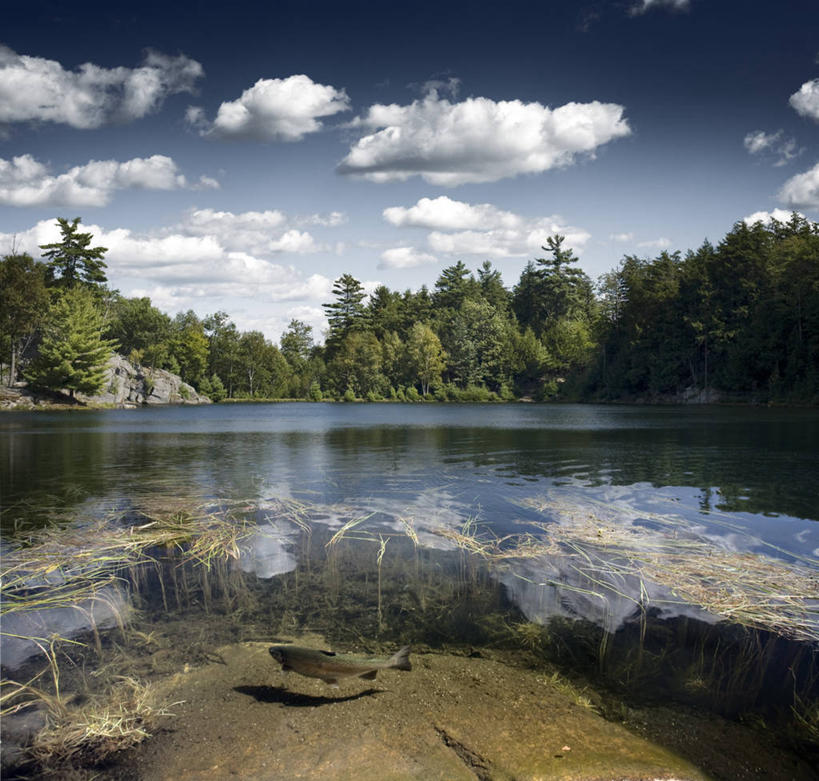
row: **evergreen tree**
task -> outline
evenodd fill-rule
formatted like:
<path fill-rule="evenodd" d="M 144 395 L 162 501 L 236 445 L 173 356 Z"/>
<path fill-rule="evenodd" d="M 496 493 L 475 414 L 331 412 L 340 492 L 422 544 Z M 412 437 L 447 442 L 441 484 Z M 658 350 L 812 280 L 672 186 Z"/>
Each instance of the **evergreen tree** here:
<path fill-rule="evenodd" d="M 590 281 L 582 270 L 570 265 L 579 261 L 571 249 L 563 249 L 564 236 L 557 234 L 547 238 L 547 247 L 542 248 L 552 253 L 552 258 L 538 258 L 535 262 L 539 265 L 538 274 L 540 279 L 539 294 L 545 317 L 541 325 L 546 328 L 565 317 L 589 317 L 592 298 L 592 286 Z"/>
<path fill-rule="evenodd" d="M 478 270 L 478 282 L 483 299 L 493 307 L 500 313 L 505 313 L 508 308 L 510 300 L 510 294 L 503 284 L 502 276 L 499 270 L 493 268 L 491 262 L 486 260 Z"/>
<path fill-rule="evenodd" d="M 85 288 L 76 287 L 65 292 L 56 303 L 43 334 L 38 355 L 25 375 L 33 385 L 53 390 L 68 389 L 72 399 L 77 391 L 86 394 L 96 394 L 103 387 L 107 362 L 114 348 L 115 341 L 103 338 L 103 318 L 95 303 L 93 294 Z"/>
<path fill-rule="evenodd" d="M 363 303 L 366 294 L 361 283 L 350 274 L 345 274 L 335 281 L 333 288 L 334 302 L 322 305 L 326 312 L 330 328 L 327 341 L 328 345 L 337 345 L 348 333 L 358 330 L 364 330 L 368 324 L 368 313 Z"/>
<path fill-rule="evenodd" d="M 441 315 L 445 311 L 453 312 L 458 310 L 466 299 L 470 297 L 474 298 L 478 293 L 479 289 L 467 267 L 461 260 L 453 265 L 443 269 L 435 284 L 435 292 L 433 296 L 433 302 L 436 309 Z"/>
<path fill-rule="evenodd" d="M 64 218 L 57 219 L 62 236 L 62 241 L 39 246 L 43 251 L 43 257 L 48 259 L 48 282 L 63 288 L 70 288 L 80 284 L 95 286 L 103 286 L 107 281 L 105 272 L 106 264 L 103 259 L 108 248 L 90 246 L 93 237 L 91 233 L 80 233 L 78 228 L 81 218 L 77 217 L 71 222 Z"/>

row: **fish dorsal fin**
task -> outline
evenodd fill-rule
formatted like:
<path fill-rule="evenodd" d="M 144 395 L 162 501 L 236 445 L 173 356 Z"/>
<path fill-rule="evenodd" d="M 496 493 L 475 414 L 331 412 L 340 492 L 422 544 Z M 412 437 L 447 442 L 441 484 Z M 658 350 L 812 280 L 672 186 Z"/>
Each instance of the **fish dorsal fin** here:
<path fill-rule="evenodd" d="M 321 653 L 327 656 L 333 657 L 336 656 L 336 653 L 334 652 L 323 650 L 322 649 Z"/>

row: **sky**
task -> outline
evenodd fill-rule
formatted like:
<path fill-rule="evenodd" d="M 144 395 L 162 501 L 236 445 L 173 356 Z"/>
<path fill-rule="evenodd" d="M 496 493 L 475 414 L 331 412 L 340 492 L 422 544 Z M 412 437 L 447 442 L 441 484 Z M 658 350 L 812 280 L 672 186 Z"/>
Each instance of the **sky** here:
<path fill-rule="evenodd" d="M 542 255 L 547 236 L 561 232 L 592 279 L 615 268 L 626 254 L 652 258 L 663 250 L 684 252 L 724 236 L 735 222 L 799 213 L 819 220 L 819 4 L 814 0 L 596 0 L 378 3 L 374 2 L 153 2 L 4 0 L 0 38 L 0 254 L 24 250 L 40 258 L 39 244 L 59 240 L 56 217 L 77 218 L 107 252 L 109 284 L 127 296 L 149 296 L 162 311 L 226 312 L 241 330 L 259 330 L 275 342 L 293 318 L 310 323 L 319 342 L 326 325 L 321 305 L 332 300 L 332 281 L 349 272 L 371 290 L 380 283 L 400 291 L 433 285 L 442 269 L 460 260 L 473 270 L 489 259 L 511 288 L 527 262 Z"/>

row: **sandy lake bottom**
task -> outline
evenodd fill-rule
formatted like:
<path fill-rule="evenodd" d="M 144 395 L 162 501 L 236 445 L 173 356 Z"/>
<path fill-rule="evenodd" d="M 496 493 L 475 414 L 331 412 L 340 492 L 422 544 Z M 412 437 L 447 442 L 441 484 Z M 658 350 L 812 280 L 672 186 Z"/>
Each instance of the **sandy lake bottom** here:
<path fill-rule="evenodd" d="M 206 664 L 167 676 L 160 687 L 165 700 L 176 703 L 152 738 L 100 770 L 96 778 L 152 781 L 162 779 L 451 779 L 646 779 L 654 778 L 815 779 L 810 765 L 778 748 L 763 733 L 713 715 L 662 707 L 624 710 L 622 724 L 602 718 L 594 695 L 544 671 L 522 669 L 514 655 L 482 651 L 470 656 L 430 653 L 414 654 L 412 672 L 382 671 L 375 682 L 347 678 L 337 690 L 318 680 L 290 674 L 286 682 L 267 652 L 268 643 L 244 642 L 219 647 Z M 319 637 L 306 637 L 299 642 L 325 648 Z"/>

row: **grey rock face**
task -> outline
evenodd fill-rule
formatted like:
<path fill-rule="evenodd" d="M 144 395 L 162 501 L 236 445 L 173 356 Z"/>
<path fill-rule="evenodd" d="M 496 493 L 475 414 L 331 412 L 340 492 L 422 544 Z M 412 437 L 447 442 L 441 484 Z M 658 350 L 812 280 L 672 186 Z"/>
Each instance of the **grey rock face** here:
<path fill-rule="evenodd" d="M 205 396 L 199 395 L 192 386 L 182 381 L 180 377 L 165 370 L 133 365 L 121 355 L 114 354 L 108 363 L 106 381 L 103 391 L 99 394 L 91 397 L 84 397 L 88 402 L 129 406 L 173 404 L 208 404 L 212 401 Z"/>

